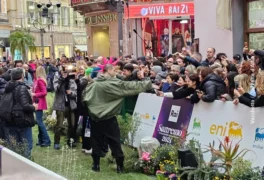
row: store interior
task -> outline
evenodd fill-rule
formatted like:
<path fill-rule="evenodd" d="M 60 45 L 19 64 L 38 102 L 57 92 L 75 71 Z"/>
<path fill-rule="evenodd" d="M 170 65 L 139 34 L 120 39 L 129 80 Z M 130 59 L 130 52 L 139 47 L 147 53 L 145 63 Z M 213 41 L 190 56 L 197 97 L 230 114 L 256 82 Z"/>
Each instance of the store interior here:
<path fill-rule="evenodd" d="M 159 56 L 166 56 L 171 53 L 180 52 L 183 47 L 191 48 L 194 38 L 194 16 L 191 16 L 187 18 L 182 18 L 170 20 L 162 19 L 142 19 L 143 35 L 145 42 L 143 47 L 145 47 L 144 52 L 145 55 L 151 55 L 152 52 Z M 171 20 L 171 28 L 169 27 Z"/>

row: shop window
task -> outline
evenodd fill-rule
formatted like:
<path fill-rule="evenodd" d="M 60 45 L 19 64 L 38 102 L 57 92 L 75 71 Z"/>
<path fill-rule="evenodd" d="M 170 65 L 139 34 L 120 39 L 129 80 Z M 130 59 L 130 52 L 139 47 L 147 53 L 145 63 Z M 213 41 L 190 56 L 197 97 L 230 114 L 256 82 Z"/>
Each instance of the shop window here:
<path fill-rule="evenodd" d="M 253 33 L 249 34 L 249 40 L 250 48 L 253 49 L 263 49 L 264 45 L 264 33 Z"/>
<path fill-rule="evenodd" d="M 264 14 L 264 0 L 258 0 L 260 1 L 255 1 L 249 2 L 248 7 L 248 28 L 263 28 L 264 26 L 264 18 L 263 20 Z"/>

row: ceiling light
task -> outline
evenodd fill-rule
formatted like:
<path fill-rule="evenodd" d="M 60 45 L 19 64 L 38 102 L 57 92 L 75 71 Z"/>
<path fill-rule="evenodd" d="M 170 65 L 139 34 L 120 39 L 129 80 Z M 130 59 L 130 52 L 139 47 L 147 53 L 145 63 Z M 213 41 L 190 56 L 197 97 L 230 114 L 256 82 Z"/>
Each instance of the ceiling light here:
<path fill-rule="evenodd" d="M 183 24 L 187 24 L 188 22 L 188 20 L 181 20 L 180 23 Z"/>

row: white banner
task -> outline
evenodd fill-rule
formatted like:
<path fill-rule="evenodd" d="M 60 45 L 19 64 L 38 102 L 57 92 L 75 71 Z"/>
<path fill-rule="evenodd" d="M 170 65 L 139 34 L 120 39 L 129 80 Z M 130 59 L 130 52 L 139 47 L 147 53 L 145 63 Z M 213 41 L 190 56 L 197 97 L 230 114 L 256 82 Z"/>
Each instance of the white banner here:
<path fill-rule="evenodd" d="M 254 166 L 258 166 L 262 167 L 264 164 L 263 148 L 264 146 L 263 139 L 264 141 L 264 121 L 261 121 L 261 113 L 263 117 L 264 112 L 264 108 L 250 108 L 244 105 L 240 104 L 236 106 L 231 102 L 226 102 L 216 101 L 213 103 L 206 103 L 201 101 L 193 107 L 194 108 L 188 131 L 190 134 L 187 139 L 189 140 L 193 138 L 199 141 L 204 149 L 210 143 L 215 142 L 215 148 L 218 149 L 219 145 L 219 140 L 223 141 L 225 136 L 231 137 L 230 138 L 233 142 L 233 146 L 236 142 L 240 141 L 240 145 L 239 152 L 244 148 L 254 151 L 248 153 L 245 157 L 245 159 L 251 160 Z M 209 152 L 205 156 L 206 163 L 210 160 L 211 156 Z"/>
<path fill-rule="evenodd" d="M 138 129 L 135 137 L 135 141 L 133 144 L 134 147 L 139 147 L 140 142 L 142 138 L 148 136 L 152 137 L 155 129 L 158 118 L 162 104 L 163 100 L 163 98 L 156 96 L 158 95 L 153 94 L 141 93 L 138 97 L 134 112 L 134 117 L 135 115 L 139 116 L 141 123 Z"/>

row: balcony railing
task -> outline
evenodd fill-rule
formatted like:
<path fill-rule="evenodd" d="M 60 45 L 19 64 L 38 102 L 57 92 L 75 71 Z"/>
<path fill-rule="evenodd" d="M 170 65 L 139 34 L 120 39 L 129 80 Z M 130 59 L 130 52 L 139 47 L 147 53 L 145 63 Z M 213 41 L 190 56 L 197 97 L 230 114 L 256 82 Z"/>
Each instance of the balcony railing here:
<path fill-rule="evenodd" d="M 84 4 L 94 3 L 101 2 L 105 2 L 108 0 L 71 0 L 71 5 L 74 6 Z"/>

